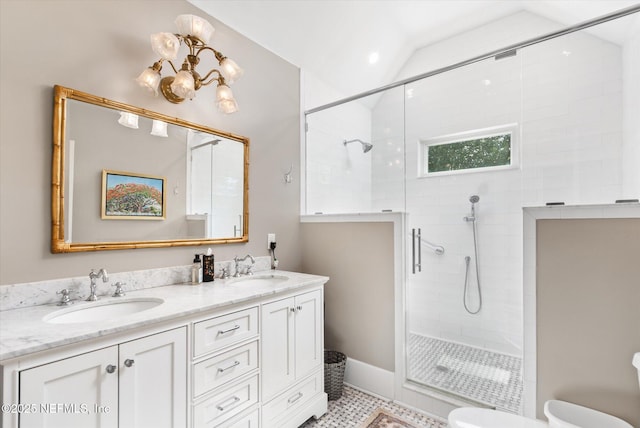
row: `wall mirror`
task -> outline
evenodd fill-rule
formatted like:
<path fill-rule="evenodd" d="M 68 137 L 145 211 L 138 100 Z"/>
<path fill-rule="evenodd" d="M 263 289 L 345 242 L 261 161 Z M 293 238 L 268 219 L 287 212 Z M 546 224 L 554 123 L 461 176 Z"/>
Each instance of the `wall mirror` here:
<path fill-rule="evenodd" d="M 54 86 L 54 101 L 52 177 L 52 253 L 142 248 L 150 248 L 248 242 L 248 172 L 249 138 L 243 137 L 60 86 Z"/>

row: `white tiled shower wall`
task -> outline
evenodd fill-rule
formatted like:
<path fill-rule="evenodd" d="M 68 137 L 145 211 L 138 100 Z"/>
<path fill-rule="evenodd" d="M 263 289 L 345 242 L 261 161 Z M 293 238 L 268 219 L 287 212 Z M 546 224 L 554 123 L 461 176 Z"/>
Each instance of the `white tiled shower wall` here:
<path fill-rule="evenodd" d="M 323 197 L 318 199 L 314 186 L 308 185 L 309 214 L 315 211 L 331 212 L 378 211 L 385 209 L 406 210 L 409 214 L 409 228 L 421 227 L 424 238 L 447 248 L 443 257 L 423 250 L 423 273 L 416 276 L 408 274 L 407 295 L 410 331 L 517 355 L 522 353 L 522 207 L 560 201 L 570 204 L 612 203 L 615 199 L 637 197 L 640 191 L 637 172 L 623 171 L 623 166 L 637 170 L 638 125 L 626 129 L 627 141 L 623 147 L 623 87 L 638 90 L 638 49 L 625 48 L 623 81 L 622 47 L 582 31 L 520 50 L 517 56 L 499 61 L 489 60 L 408 85 L 405 105 L 403 87 L 384 93 L 369 113 L 365 103 L 354 102 L 309 117 L 315 121 L 307 139 L 308 180 L 322 180 Z M 418 140 L 509 123 L 518 123 L 519 164 L 516 169 L 424 178 L 417 178 Z M 399 79 L 453 63 L 525 39 L 562 28 L 559 24 L 523 11 L 417 51 L 407 63 Z M 477 316 L 465 313 L 462 303 L 465 255 L 473 256 L 471 224 L 461 220 L 469 211 L 469 195 L 479 194 L 478 221 L 483 309 Z M 370 133 L 374 148 L 371 152 L 371 176 L 345 181 L 350 160 L 333 147 L 347 128 Z M 314 178 L 320 165 L 327 174 Z M 360 198 L 370 187 L 370 201 Z M 405 198 L 405 138 L 406 142 L 406 207 Z M 637 34 L 628 45 L 637 47 Z M 626 108 L 638 101 L 630 98 Z M 367 174 L 364 165 L 358 173 Z M 474 274 L 469 285 L 475 286 Z"/>
<path fill-rule="evenodd" d="M 371 204 L 371 153 L 363 153 L 362 144 L 355 142 L 344 145 L 345 140 L 359 139 L 367 142 L 371 142 L 371 117 L 368 109 L 356 103 L 350 103 L 312 115 L 307 120 L 307 141 L 314 142 L 306 146 L 306 182 L 308 194 L 314 196 L 307 199 L 306 211 L 310 214 L 321 212 L 327 213 L 344 212 L 344 207 L 349 207 L 349 212 L 369 212 Z"/>

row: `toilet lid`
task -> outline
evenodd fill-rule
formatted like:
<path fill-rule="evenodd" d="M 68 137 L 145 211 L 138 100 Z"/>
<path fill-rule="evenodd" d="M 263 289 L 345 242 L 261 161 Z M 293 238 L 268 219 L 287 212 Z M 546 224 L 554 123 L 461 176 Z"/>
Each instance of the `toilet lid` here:
<path fill-rule="evenodd" d="M 454 409 L 449 415 L 448 422 L 452 428 L 539 428 L 548 427 L 547 423 L 517 415 L 495 410 L 469 407 Z"/>

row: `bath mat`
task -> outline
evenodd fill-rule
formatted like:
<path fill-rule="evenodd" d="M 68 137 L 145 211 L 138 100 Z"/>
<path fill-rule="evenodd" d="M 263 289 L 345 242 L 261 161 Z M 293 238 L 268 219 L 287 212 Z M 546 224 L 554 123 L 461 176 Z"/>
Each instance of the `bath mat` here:
<path fill-rule="evenodd" d="M 417 428 L 417 426 L 392 414 L 389 410 L 379 408 L 374 411 L 364 423 L 360 425 L 360 428 Z"/>

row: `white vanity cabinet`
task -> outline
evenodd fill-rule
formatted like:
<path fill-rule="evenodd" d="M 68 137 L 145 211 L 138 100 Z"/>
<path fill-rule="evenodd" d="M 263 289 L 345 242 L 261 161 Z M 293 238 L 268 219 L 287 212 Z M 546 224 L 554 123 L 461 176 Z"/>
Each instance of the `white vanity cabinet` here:
<path fill-rule="evenodd" d="M 118 347 L 114 346 L 20 371 L 20 406 L 23 406 L 20 415 L 20 428 L 67 427 L 80 426 L 90 428 L 95 427 L 118 426 L 118 373 L 116 369 L 118 362 Z"/>
<path fill-rule="evenodd" d="M 192 419 L 194 428 L 211 428 L 223 426 L 236 427 L 257 427 L 258 421 L 256 409 L 259 402 L 259 328 L 259 306 L 255 306 L 194 323 L 192 379 L 193 410 Z"/>
<path fill-rule="evenodd" d="M 238 285 L 232 280 L 195 288 L 161 287 L 143 290 L 144 296 L 163 299 L 165 304 L 136 316 L 133 322 L 110 320 L 106 322 L 76 323 L 68 326 L 46 322 L 47 317 L 59 308 L 46 305 L 0 312 L 0 331 L 5 335 L 0 346 L 0 394 L 3 405 L 0 428 L 59 427 L 178 428 L 297 428 L 312 416 L 321 417 L 327 410 L 327 396 L 324 392 L 323 287 L 328 278 L 312 275 L 282 272 L 289 278 L 271 288 L 257 281 Z M 9 348 L 7 338 L 21 345 Z"/>
<path fill-rule="evenodd" d="M 326 395 L 323 389 L 323 297 L 321 289 L 312 291 L 264 304 L 261 308 L 262 331 L 261 338 L 262 360 L 262 427 L 267 428 L 297 427 L 311 416 L 321 416 L 326 410 Z"/>
<path fill-rule="evenodd" d="M 174 428 L 183 427 L 186 423 L 187 394 L 186 371 L 186 328 L 182 327 L 67 358 L 20 371 L 19 376 L 19 402 L 23 409 L 20 414 L 19 426 L 23 428 L 38 427 L 111 427 L 130 428 L 159 427 Z"/>

